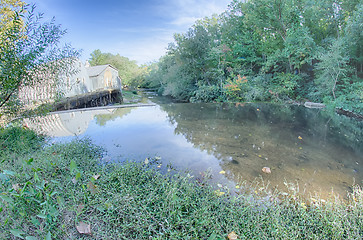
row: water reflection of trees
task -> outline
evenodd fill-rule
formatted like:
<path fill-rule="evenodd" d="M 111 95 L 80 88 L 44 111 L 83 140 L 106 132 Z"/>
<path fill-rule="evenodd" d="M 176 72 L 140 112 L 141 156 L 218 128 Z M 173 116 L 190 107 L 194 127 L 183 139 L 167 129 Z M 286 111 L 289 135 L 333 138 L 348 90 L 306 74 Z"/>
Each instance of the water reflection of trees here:
<path fill-rule="evenodd" d="M 100 126 L 105 126 L 108 121 L 112 121 L 118 118 L 122 118 L 130 113 L 134 108 L 115 108 L 111 115 L 110 113 L 104 114 L 99 114 L 95 115 L 96 124 Z"/>
<path fill-rule="evenodd" d="M 360 183 L 363 161 L 359 166 L 357 162 L 362 161 L 361 155 L 363 147 L 362 142 L 362 122 L 335 114 L 330 114 L 320 109 L 308 109 L 300 106 L 289 105 L 259 104 L 255 103 L 247 104 L 199 104 L 172 104 L 162 105 L 163 110 L 168 113 L 169 121 L 175 125 L 175 134 L 181 134 L 196 147 L 213 155 L 221 161 L 221 167 L 228 172 L 227 176 L 234 180 L 243 175 L 243 179 L 253 179 L 261 174 L 262 167 L 270 166 L 275 174 L 270 174 L 268 180 L 274 185 L 283 185 L 284 178 L 292 181 L 297 180 L 311 186 L 310 190 L 323 186 L 328 192 L 333 187 L 338 191 L 351 185 L 353 176 Z"/>
<path fill-rule="evenodd" d="M 262 104 L 253 103 L 247 104 L 200 104 L 172 104 L 162 105 L 163 110 L 167 112 L 171 123 L 176 123 L 175 133 L 184 135 L 189 141 L 199 148 L 212 152 L 215 147 L 221 143 L 221 132 L 225 133 L 226 128 L 231 128 L 236 127 L 241 131 L 251 134 L 251 123 L 267 134 L 274 130 L 273 134 L 282 134 L 281 131 L 292 134 L 293 139 L 302 134 L 318 144 L 323 145 L 329 143 L 339 144 L 352 150 L 358 155 L 362 153 L 363 147 L 363 121 L 360 121 L 340 115 L 331 113 L 320 109 L 308 109 L 300 106 L 292 105 Z M 290 138 L 284 138 L 289 142 Z M 232 138 L 237 136 L 227 136 Z M 246 141 L 242 139 L 240 143 Z"/>

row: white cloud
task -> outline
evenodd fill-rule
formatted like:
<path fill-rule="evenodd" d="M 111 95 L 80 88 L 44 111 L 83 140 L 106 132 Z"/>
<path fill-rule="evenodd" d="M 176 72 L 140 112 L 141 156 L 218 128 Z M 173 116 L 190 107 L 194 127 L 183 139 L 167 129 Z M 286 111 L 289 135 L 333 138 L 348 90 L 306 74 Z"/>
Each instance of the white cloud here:
<path fill-rule="evenodd" d="M 209 17 L 214 14 L 220 14 L 226 10 L 231 0 L 170 0 L 164 2 L 162 6 L 160 6 L 160 13 L 166 14 L 173 19 L 171 23 L 180 27 L 189 28 L 197 20 L 205 17 Z"/>
<path fill-rule="evenodd" d="M 226 10 L 231 0 L 151 0 L 154 7 L 145 13 L 150 22 L 129 22 L 127 18 L 112 19 L 114 16 L 110 17 L 111 21 L 106 24 L 100 24 L 101 19 L 85 15 L 80 19 L 72 19 L 73 15 L 68 11 L 72 5 L 68 4 L 66 9 L 58 6 L 66 6 L 61 4 L 62 0 L 37 0 L 37 4 L 40 10 L 47 13 L 47 17 L 57 16 L 57 22 L 64 24 L 63 26 L 69 30 L 64 39 L 67 42 L 71 42 L 74 47 L 84 50 L 82 59 L 85 60 L 89 58 L 92 51 L 99 49 L 103 52 L 117 53 L 130 59 L 135 60 L 140 64 L 156 60 L 166 53 L 166 49 L 169 43 L 173 41 L 173 37 L 174 33 L 184 33 L 199 19 L 210 16 L 213 14 L 219 14 Z M 134 11 L 138 12 L 138 9 L 125 9 L 125 12 Z M 117 24 L 120 22 L 128 22 L 128 24 Z M 107 38 L 101 36 L 112 36 Z"/>
<path fill-rule="evenodd" d="M 189 27 L 193 25 L 199 18 L 195 17 L 180 17 L 176 18 L 173 22 L 172 20 L 171 24 L 179 26 L 189 26 Z"/>
<path fill-rule="evenodd" d="M 165 24 L 169 28 L 160 28 L 144 29 L 143 31 L 150 33 L 150 37 L 142 39 L 138 41 L 125 43 L 119 45 L 119 50 L 120 54 L 135 60 L 139 63 L 145 63 L 157 60 L 166 53 L 166 49 L 169 43 L 173 41 L 173 37 L 174 33 L 181 33 L 185 32 L 199 19 L 212 16 L 214 14 L 219 14 L 225 11 L 231 0 L 163 0 L 160 5 L 155 7 L 158 14 L 171 20 Z M 124 31 L 133 31 L 133 29 L 128 30 L 124 28 Z"/>

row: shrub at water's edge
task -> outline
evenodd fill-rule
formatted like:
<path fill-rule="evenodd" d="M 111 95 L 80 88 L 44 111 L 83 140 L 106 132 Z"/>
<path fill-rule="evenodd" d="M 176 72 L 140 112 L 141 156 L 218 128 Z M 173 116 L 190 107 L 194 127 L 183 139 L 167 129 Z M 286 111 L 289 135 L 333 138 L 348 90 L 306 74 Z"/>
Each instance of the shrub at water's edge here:
<path fill-rule="evenodd" d="M 1 167 L 0 172 L 0 239 L 24 238 L 29 239 L 80 239 L 85 238 L 106 239 L 147 239 L 151 236 L 160 239 L 218 239 L 222 238 L 237 239 L 262 239 L 266 238 L 277 239 L 359 239 L 363 234 L 363 192 L 359 186 L 354 186 L 353 191 L 346 202 L 334 201 L 323 202 L 318 199 L 313 199 L 307 202 L 293 194 L 283 197 L 276 192 L 263 200 L 263 196 L 250 191 L 234 196 L 214 190 L 205 181 L 199 182 L 186 173 L 181 173 L 172 169 L 164 175 L 156 161 L 130 162 L 119 164 L 100 163 L 103 151 L 89 140 L 77 140 L 67 143 L 48 144 L 43 138 L 26 129 L 17 128 L 0 130 L 0 148 L 8 153 L 0 156 Z"/>
<path fill-rule="evenodd" d="M 246 1 L 234 0 L 222 15 L 214 15 L 195 22 L 187 32 L 175 34 L 173 42 L 169 44 L 166 54 L 156 63 L 150 64 L 144 81 L 140 82 L 142 87 L 157 89 L 160 94 L 169 95 L 179 100 L 196 102 L 227 101 L 247 101 L 302 102 L 307 101 L 320 102 L 363 116 L 363 95 L 362 35 L 363 1 L 313 1 L 308 0 L 292 1 L 252 0 Z"/>

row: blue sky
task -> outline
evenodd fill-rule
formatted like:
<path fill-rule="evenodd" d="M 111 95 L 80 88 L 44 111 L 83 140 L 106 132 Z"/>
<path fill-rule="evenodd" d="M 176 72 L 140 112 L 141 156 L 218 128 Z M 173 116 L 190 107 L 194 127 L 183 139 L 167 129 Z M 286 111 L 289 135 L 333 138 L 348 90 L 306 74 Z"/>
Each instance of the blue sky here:
<path fill-rule="evenodd" d="M 173 33 L 185 33 L 196 20 L 211 15 L 215 13 L 219 14 L 226 10 L 231 0 L 87 0 L 33 0 L 33 2 L 29 1 L 29 3 L 35 3 L 37 7 L 37 11 L 44 13 L 44 18 L 48 20 L 55 16 L 56 23 L 61 24 L 63 29 L 67 29 L 67 33 L 62 40 L 70 44 L 74 47 L 83 50 L 82 59 L 85 60 L 89 58 L 92 51 L 99 48 L 102 52 L 108 52 L 125 56 L 142 64 L 157 60 L 163 55 L 169 43 L 173 41 Z"/>

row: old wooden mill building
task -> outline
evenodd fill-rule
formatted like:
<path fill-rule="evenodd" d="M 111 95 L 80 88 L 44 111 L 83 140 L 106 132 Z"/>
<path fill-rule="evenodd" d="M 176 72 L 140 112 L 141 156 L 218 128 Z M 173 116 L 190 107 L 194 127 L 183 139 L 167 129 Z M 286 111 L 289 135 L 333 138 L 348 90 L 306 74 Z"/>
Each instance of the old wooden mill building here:
<path fill-rule="evenodd" d="M 76 60 L 73 64 L 72 68 L 73 70 L 71 74 L 66 73 L 59 77 L 58 83 L 55 87 L 54 80 L 56 78 L 49 77 L 45 77 L 31 87 L 27 86 L 22 88 L 20 91 L 19 97 L 27 106 L 31 108 L 40 104 L 49 102 L 58 97 L 61 92 L 61 99 L 55 106 L 55 110 L 61 110 L 106 105 L 111 101 L 122 102 L 121 88 L 122 84 L 116 68 L 109 64 L 96 66 L 90 66 L 87 61 L 84 65 L 80 60 Z"/>

